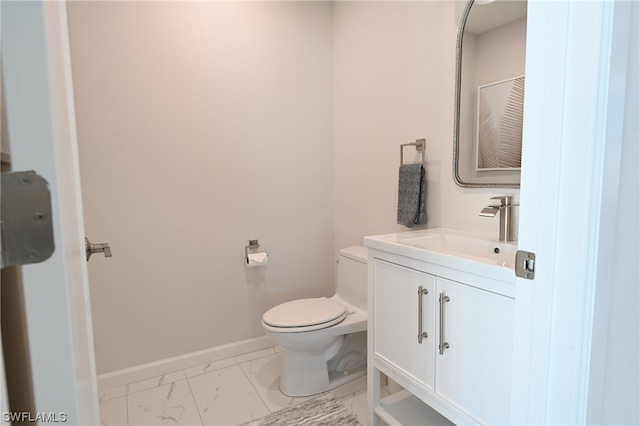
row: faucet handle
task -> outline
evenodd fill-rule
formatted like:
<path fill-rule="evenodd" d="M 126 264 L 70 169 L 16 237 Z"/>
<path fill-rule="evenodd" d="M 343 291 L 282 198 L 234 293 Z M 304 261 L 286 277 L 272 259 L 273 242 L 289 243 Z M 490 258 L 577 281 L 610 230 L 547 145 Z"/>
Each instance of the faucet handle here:
<path fill-rule="evenodd" d="M 484 217 L 495 217 L 499 210 L 500 210 L 500 206 L 488 206 L 484 208 L 483 208 L 479 215 L 479 216 Z"/>

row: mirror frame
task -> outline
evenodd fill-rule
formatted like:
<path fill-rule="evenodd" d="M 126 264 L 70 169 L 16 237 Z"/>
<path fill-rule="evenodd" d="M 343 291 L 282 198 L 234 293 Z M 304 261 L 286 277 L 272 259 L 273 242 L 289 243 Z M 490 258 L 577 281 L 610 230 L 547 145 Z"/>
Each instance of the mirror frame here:
<path fill-rule="evenodd" d="M 463 36 L 468 16 L 474 3 L 474 0 L 469 0 L 466 5 L 461 17 L 457 38 L 456 49 L 456 70 L 455 81 L 454 116 L 453 165 L 453 177 L 456 184 L 461 187 L 468 188 L 520 188 L 520 183 L 482 183 L 466 182 L 460 177 L 458 160 L 460 149 L 460 118 L 461 96 L 462 60 L 462 50 Z"/>

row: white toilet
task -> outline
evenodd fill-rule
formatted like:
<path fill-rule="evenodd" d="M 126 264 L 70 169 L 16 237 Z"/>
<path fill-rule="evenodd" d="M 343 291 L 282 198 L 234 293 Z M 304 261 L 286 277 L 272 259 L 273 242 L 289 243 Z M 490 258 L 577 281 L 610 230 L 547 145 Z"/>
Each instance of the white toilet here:
<path fill-rule="evenodd" d="M 367 344 L 366 337 L 367 315 L 367 249 L 362 246 L 351 246 L 340 251 L 338 263 L 337 286 L 335 295 L 329 298 L 318 298 L 293 300 L 274 307 L 263 315 L 263 327 L 270 338 L 284 349 L 284 357 L 280 382 L 280 392 L 290 396 L 303 396 L 315 394 L 331 389 L 365 374 Z"/>

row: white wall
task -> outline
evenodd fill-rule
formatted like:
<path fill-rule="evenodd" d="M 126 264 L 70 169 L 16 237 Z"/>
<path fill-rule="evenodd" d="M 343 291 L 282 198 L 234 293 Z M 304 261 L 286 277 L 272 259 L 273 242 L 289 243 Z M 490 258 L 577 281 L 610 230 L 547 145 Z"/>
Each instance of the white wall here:
<path fill-rule="evenodd" d="M 110 241 L 114 258 L 94 257 L 89 265 L 98 373 L 103 373 L 262 335 L 261 316 L 266 309 L 285 300 L 330 294 L 333 285 L 335 252 L 342 247 L 359 243 L 368 235 L 408 230 L 396 224 L 399 145 L 423 137 L 427 139 L 428 198 L 428 227 L 444 226 L 498 235 L 498 218 L 481 218 L 477 215 L 493 195 L 520 193 L 516 190 L 466 189 L 455 186 L 452 176 L 453 108 L 456 34 L 461 1 L 405 2 L 68 2 L 68 6 L 87 234 L 93 242 Z M 243 268 L 243 250 L 249 239 L 258 239 L 271 256 L 264 273 Z M 407 161 L 420 157 L 411 147 L 404 153 Z"/>
<path fill-rule="evenodd" d="M 428 224 L 432 226 L 441 222 L 439 180 L 450 179 L 448 164 L 443 164 L 442 152 L 450 150 L 452 99 L 448 99 L 453 86 L 446 82 L 453 58 L 453 45 L 432 39 L 434 35 L 454 28 L 439 25 L 450 9 L 447 4 L 438 2 L 335 2 L 334 10 L 334 116 L 336 248 L 361 242 L 365 235 L 393 232 L 408 229 L 396 224 L 397 191 L 400 144 L 426 137 L 428 172 L 427 204 Z M 408 148 L 405 153 L 406 162 L 420 158 L 414 148 Z M 446 40 L 446 33 L 440 35 Z"/>
<path fill-rule="evenodd" d="M 87 236 L 94 242 L 110 241 L 114 258 L 93 257 L 89 264 L 98 374 L 262 335 L 261 316 L 266 309 L 287 299 L 331 294 L 334 268 L 332 106 L 332 14 L 329 2 L 69 2 L 68 7 Z M 244 247 L 250 239 L 258 239 L 271 258 L 264 271 L 244 268 Z"/>
<path fill-rule="evenodd" d="M 525 74 L 526 34 L 526 16 L 475 37 L 477 41 L 476 47 L 477 51 L 475 57 L 475 87 L 506 79 L 517 77 Z"/>
<path fill-rule="evenodd" d="M 399 145 L 426 137 L 428 178 L 427 199 L 428 227 L 443 226 L 474 231 L 498 236 L 498 218 L 482 218 L 477 215 L 493 195 L 519 195 L 519 190 L 487 189 L 467 189 L 456 186 L 452 177 L 453 122 L 456 36 L 461 2 L 447 1 L 426 1 L 422 2 L 335 2 L 334 7 L 334 97 L 335 206 L 336 248 L 362 242 L 362 236 L 408 230 L 396 224 L 397 187 L 399 160 Z M 419 158 L 415 152 L 407 151 L 404 158 Z"/>

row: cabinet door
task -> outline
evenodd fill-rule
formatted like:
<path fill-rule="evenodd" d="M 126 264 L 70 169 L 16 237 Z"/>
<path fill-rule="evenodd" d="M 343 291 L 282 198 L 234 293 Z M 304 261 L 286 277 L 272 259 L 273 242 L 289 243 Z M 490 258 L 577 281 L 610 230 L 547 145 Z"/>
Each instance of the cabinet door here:
<path fill-rule="evenodd" d="M 437 302 L 439 307 L 439 330 L 443 330 L 443 340 L 449 344 L 442 355 L 437 355 L 436 364 L 436 393 L 449 401 L 483 424 L 508 424 L 510 420 L 511 381 L 515 304 L 513 299 L 459 283 L 439 278 L 437 288 L 440 295 L 449 297 L 447 302 Z M 438 330 L 438 340 L 442 336 Z"/>
<path fill-rule="evenodd" d="M 373 306 L 370 305 L 369 312 L 375 312 L 373 331 L 374 355 L 383 359 L 429 390 L 433 390 L 435 337 L 435 278 L 427 274 L 374 258 Z M 426 333 L 419 343 L 419 320 L 421 316 L 422 331 Z M 420 295 L 418 291 L 420 287 L 427 291 Z M 420 316 L 419 303 L 422 307 Z"/>

